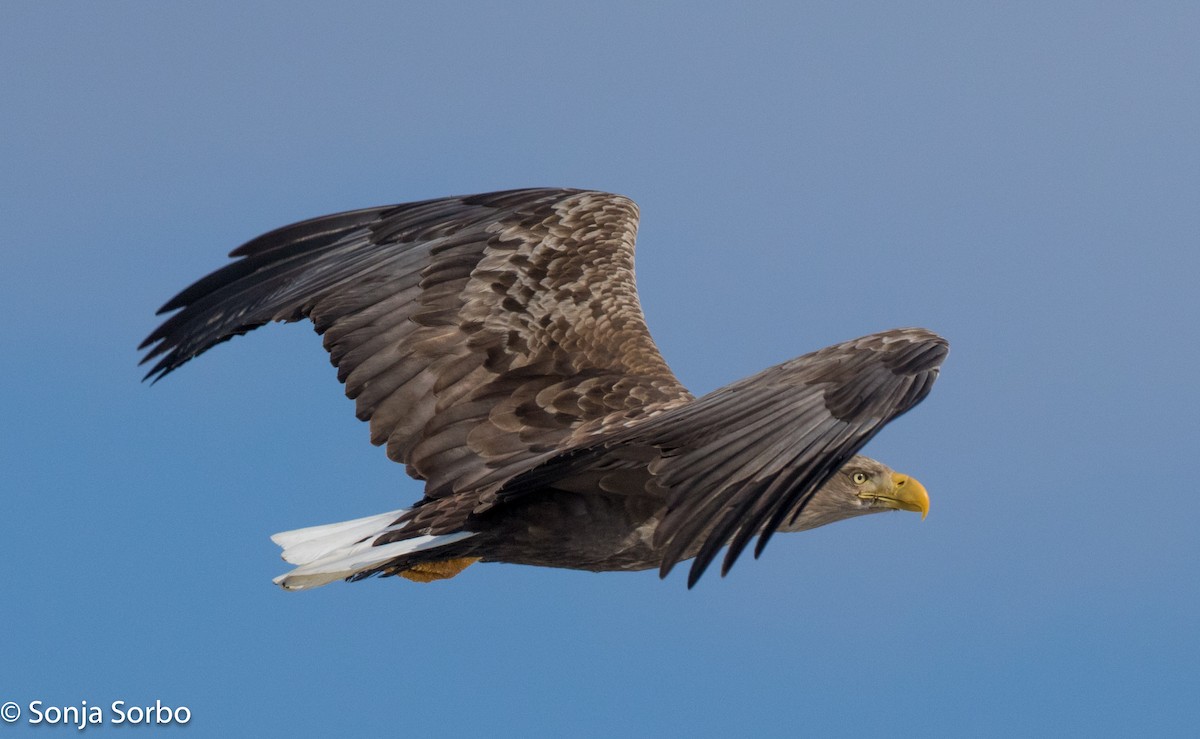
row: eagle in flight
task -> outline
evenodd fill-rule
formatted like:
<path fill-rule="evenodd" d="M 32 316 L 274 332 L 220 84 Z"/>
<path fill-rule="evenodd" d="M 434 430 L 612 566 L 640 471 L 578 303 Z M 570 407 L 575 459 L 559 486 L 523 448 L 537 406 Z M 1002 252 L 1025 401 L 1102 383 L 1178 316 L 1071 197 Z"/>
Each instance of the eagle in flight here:
<path fill-rule="evenodd" d="M 266 233 L 230 253 L 237 260 L 192 284 L 159 309 L 172 314 L 140 345 L 153 365 L 146 378 L 159 379 L 216 344 L 270 322 L 311 319 L 361 420 L 370 423 L 371 440 L 424 485 L 424 497 L 410 508 L 274 535 L 292 569 L 275 580 L 286 589 L 306 589 L 336 580 L 395 575 L 422 582 L 452 577 L 477 560 L 599 571 L 658 569 L 663 577 L 677 564 L 691 558 L 690 588 L 724 549 L 723 575 L 756 536 L 755 557 L 775 532 L 805 530 L 862 514 L 899 509 L 927 513 L 929 500 L 921 483 L 857 453 L 882 427 L 926 397 L 948 352 L 948 342 L 928 330 L 910 327 L 872 334 L 801 356 L 697 398 L 677 380 L 652 341 L 639 304 L 633 271 L 638 207 L 626 197 L 602 192 L 564 189 L 524 189 L 364 209 L 315 218 Z"/>

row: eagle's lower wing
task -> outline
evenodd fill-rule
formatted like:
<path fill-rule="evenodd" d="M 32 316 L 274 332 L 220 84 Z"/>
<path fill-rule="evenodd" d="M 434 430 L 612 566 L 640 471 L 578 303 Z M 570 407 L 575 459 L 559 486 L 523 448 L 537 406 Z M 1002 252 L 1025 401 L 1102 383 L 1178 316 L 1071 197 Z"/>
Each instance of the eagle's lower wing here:
<path fill-rule="evenodd" d="M 312 320 L 361 419 L 370 421 L 372 443 L 386 443 L 389 458 L 407 464 L 410 475 L 427 481 L 426 495 L 437 497 L 496 484 L 564 443 L 579 427 L 604 428 L 692 398 L 667 367 L 649 335 L 637 297 L 632 266 L 638 209 L 628 198 L 599 192 L 544 189 L 503 192 L 360 210 L 322 217 L 281 228 L 251 241 L 230 254 L 240 259 L 193 284 L 167 303 L 159 313 L 179 310 L 148 337 L 141 348 L 151 347 L 143 361 L 159 358 L 146 377 L 160 378 L 213 345 L 272 321 Z"/>
<path fill-rule="evenodd" d="M 596 480 L 615 489 L 619 480 L 633 480 L 642 493 L 666 496 L 667 512 L 655 531 L 655 542 L 665 552 L 660 572 L 664 577 L 678 562 L 694 554 L 688 582 L 693 585 L 725 545 L 729 547 L 721 570 L 726 573 L 753 537 L 759 535 L 756 556 L 783 522 L 796 518 L 813 494 L 888 422 L 913 407 L 928 394 L 949 348 L 945 340 L 923 329 L 897 329 L 852 340 L 785 362 L 586 446 L 569 451 L 514 479 L 498 493 L 503 500 L 543 486 L 570 487 L 576 479 Z"/>

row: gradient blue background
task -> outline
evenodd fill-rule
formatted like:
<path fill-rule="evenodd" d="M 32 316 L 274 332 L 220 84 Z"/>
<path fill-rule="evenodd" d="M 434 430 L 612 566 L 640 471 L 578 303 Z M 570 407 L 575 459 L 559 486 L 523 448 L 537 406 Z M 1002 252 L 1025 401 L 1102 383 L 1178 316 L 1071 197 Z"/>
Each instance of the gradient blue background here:
<path fill-rule="evenodd" d="M 114 700 L 190 706 L 188 734 L 466 736 L 848 736 L 1193 735 L 1200 729 L 1199 475 L 1200 15 L 1193 3 L 784 3 L 701 8 L 698 3 L 285 4 L 9 3 L 0 8 L 0 165 L 2 340 L 0 344 L 0 702 L 107 705 Z M 269 533 L 375 513 L 412 502 L 421 490 L 369 443 L 308 326 L 272 327 L 220 347 L 156 386 L 141 385 L 135 346 L 157 323 L 152 311 L 250 237 L 286 223 L 340 209 L 539 184 L 602 188 L 630 195 L 642 206 L 638 269 L 645 314 L 661 349 L 688 387 L 700 393 L 817 347 L 885 328 L 922 324 L 949 337 L 953 349 L 933 395 L 871 443 L 867 452 L 923 480 L 934 498 L 931 516 L 883 515 L 774 539 L 763 555 L 686 591 L 683 573 L 593 574 L 489 564 L 429 587 L 388 579 L 286 594 L 269 581 L 284 569 Z"/>

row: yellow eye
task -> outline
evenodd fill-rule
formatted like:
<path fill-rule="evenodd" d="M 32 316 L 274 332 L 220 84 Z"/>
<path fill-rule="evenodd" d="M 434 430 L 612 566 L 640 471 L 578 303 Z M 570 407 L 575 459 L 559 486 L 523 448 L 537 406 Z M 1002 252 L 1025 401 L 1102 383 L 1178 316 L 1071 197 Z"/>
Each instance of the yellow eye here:
<path fill-rule="evenodd" d="M 867 481 L 868 477 L 865 473 L 861 472 L 857 472 L 852 475 L 852 480 L 854 484 L 858 485 L 862 485 Z"/>

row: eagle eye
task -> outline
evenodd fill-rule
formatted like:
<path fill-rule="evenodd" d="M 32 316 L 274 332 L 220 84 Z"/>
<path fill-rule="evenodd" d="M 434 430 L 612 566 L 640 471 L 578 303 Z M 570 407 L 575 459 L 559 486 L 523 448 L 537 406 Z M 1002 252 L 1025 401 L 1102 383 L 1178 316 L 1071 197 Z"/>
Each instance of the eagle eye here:
<path fill-rule="evenodd" d="M 861 472 L 855 472 L 851 477 L 853 483 L 857 485 L 862 485 L 867 481 L 868 477 L 865 473 Z"/>

